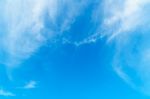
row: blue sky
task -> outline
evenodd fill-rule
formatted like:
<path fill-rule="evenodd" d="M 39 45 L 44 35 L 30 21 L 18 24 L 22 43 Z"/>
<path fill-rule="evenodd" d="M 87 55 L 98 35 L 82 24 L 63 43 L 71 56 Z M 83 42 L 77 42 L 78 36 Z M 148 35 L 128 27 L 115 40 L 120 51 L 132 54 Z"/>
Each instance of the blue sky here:
<path fill-rule="evenodd" d="M 143 99 L 150 99 L 150 77 L 149 79 L 150 71 L 150 60 L 149 29 L 150 24 L 149 11 L 150 0 L 80 0 L 12 0 L 1 0 L 0 3 L 0 58 L 0 99 L 68 99 L 126 99 L 130 98 Z"/>

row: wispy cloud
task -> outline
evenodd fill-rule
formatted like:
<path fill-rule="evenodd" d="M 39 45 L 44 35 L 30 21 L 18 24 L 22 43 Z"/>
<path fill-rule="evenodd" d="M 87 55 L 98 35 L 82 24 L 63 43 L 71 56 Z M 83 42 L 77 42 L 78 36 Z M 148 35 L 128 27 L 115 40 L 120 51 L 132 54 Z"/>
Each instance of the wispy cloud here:
<path fill-rule="evenodd" d="M 32 81 L 28 82 L 24 87 L 23 85 L 23 89 L 32 89 L 36 88 L 37 84 L 37 82 L 35 81 Z"/>
<path fill-rule="evenodd" d="M 9 96 L 7 97 L 12 96 L 16 96 L 14 93 L 6 91 L 2 89 L 0 89 L 0 96 Z"/>
<path fill-rule="evenodd" d="M 150 81 L 149 77 L 150 73 L 149 72 L 150 67 L 149 69 L 150 62 L 149 53 L 150 45 L 149 47 L 150 40 L 146 37 L 149 37 L 150 35 L 148 31 L 149 31 L 150 21 L 149 16 L 149 12 L 150 8 L 148 7 L 150 4 L 150 0 L 124 0 L 126 1 L 118 0 L 108 0 L 108 3 L 106 0 L 105 7 L 105 15 L 104 25 L 106 28 L 106 32 L 102 33 L 108 37 L 108 41 L 115 42 L 116 46 L 115 50 L 115 54 L 114 61 L 118 61 L 113 63 L 114 68 L 117 74 L 126 82 L 130 85 L 139 90 L 149 95 L 150 93 Z"/>
<path fill-rule="evenodd" d="M 3 5 L 4 5 L 3 11 L 2 15 L 4 20 L 2 24 L 6 26 L 7 27 L 3 30 L 4 34 L 1 38 L 1 45 L 3 48 L 7 56 L 6 59 L 6 65 L 13 65 L 19 62 L 18 60 L 23 59 L 29 57 L 32 53 L 36 51 L 36 49 L 40 47 L 43 42 L 47 39 L 52 35 L 50 31 L 46 34 L 44 34 L 44 30 L 45 30 L 43 17 L 46 9 L 48 6 L 45 5 L 48 4 L 53 8 L 54 6 L 55 8 L 55 4 L 53 4 L 57 1 L 51 2 L 46 1 L 48 0 L 39 0 L 37 3 L 36 0 L 28 0 L 24 1 L 14 0 L 14 2 L 13 2 L 10 0 L 6 0 Z M 49 13 L 53 14 L 53 18 L 55 15 L 55 11 L 54 13 L 53 9 L 49 9 Z M 45 37 L 44 35 L 50 36 L 49 37 Z"/>
<path fill-rule="evenodd" d="M 147 20 L 146 18 L 148 15 L 148 13 L 145 13 L 146 10 L 145 6 L 149 4 L 150 2 L 149 0 L 127 0 L 123 1 L 117 0 L 118 1 L 114 0 L 108 0 L 110 1 L 106 1 L 105 6 L 105 17 L 106 17 L 104 21 L 104 25 L 111 30 L 111 32 L 109 32 L 111 36 L 110 35 L 109 40 L 111 40 L 113 39 L 120 34 L 130 32 L 134 30 L 139 27 L 142 27 L 143 24 L 144 26 L 146 22 L 150 20 Z"/>
<path fill-rule="evenodd" d="M 0 12 L 1 10 L 0 19 L 0 27 L 1 25 L 0 32 L 0 61 L 10 68 L 18 64 L 24 60 L 27 59 L 39 49 L 47 40 L 52 39 L 59 34 L 60 35 L 66 31 L 70 29 L 71 25 L 76 21 L 76 17 L 81 14 L 84 9 L 87 5 L 88 1 L 82 0 L 21 0 L 6 0 L 4 1 L 0 1 Z M 148 7 L 150 4 L 150 0 L 104 0 L 103 3 L 98 5 L 97 9 L 94 9 L 93 20 L 99 21 L 96 31 L 91 35 L 84 39 L 79 42 L 72 42 L 77 46 L 87 43 L 95 42 L 99 39 L 103 38 L 104 36 L 108 37 L 108 41 L 116 42 L 116 53 L 115 51 L 116 56 L 114 60 L 121 61 L 117 64 L 113 63 L 116 73 L 124 80 L 131 85 L 135 85 L 132 81 L 132 77 L 128 77 L 131 75 L 126 73 L 121 66 L 125 66 L 125 68 L 131 68 L 139 74 L 139 78 L 141 78 L 142 82 L 140 86 L 144 91 L 144 89 L 150 92 L 150 87 L 149 70 L 149 48 L 150 50 L 149 43 L 150 41 L 148 40 L 150 35 L 149 33 L 142 33 L 138 34 L 137 32 L 132 32 L 138 29 L 146 31 L 149 31 L 150 21 L 149 16 L 150 18 L 149 12 L 150 8 Z M 31 81 L 24 86 L 25 89 L 31 89 L 36 87 L 36 81 Z M 0 90 L 0 94 L 8 95 L 13 96 L 13 94 L 3 91 L 5 90 Z M 134 37 L 138 35 L 143 38 L 147 40 L 140 40 Z M 66 39 L 65 38 L 64 43 L 73 43 Z M 101 17 L 105 18 L 103 22 L 97 20 L 102 20 Z M 133 53 L 136 48 L 137 53 Z M 104 27 L 103 31 L 100 30 Z M 126 63 L 126 66 L 122 65 Z M 115 67 L 119 65 L 121 67 Z"/>
<path fill-rule="evenodd" d="M 28 0 L 22 1 L 18 0 L 14 0 L 13 2 L 10 0 L 4 0 L 6 1 L 0 3 L 4 6 L 0 9 L 2 12 L 0 16 L 2 20 L 0 22 L 5 28 L 0 28 L 1 33 L 2 32 L 1 36 L 0 45 L 1 48 L 0 53 L 0 57 L 3 63 L 8 66 L 14 66 L 18 64 L 23 60 L 29 58 L 32 54 L 36 52 L 38 48 L 44 44 L 47 40 L 51 39 L 57 35 L 58 34 L 62 33 L 70 28 L 71 25 L 82 10 L 87 3 L 88 2 L 83 2 L 83 0 L 73 1 L 75 0 L 37 0 Z"/>
<path fill-rule="evenodd" d="M 136 88 L 134 83 L 132 82 L 132 78 L 126 73 L 125 72 L 122 68 L 121 66 L 114 66 L 114 71 L 118 74 L 121 79 L 123 79 L 123 80 L 134 88 Z"/>

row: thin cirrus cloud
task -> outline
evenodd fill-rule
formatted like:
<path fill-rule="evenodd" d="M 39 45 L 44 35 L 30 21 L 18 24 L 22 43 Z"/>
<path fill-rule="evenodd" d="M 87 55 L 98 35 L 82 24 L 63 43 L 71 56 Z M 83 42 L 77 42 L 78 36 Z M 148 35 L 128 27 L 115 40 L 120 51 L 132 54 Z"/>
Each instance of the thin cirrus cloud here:
<path fill-rule="evenodd" d="M 37 0 L 21 0 L 23 1 L 17 0 L 12 1 L 10 0 L 4 0 L 6 1 L 1 1 L 0 3 L 3 7 L 0 7 L 1 12 L 2 12 L 0 16 L 2 20 L 0 20 L 0 24 L 3 28 L 0 28 L 1 36 L 1 40 L 0 46 L 1 50 L 0 51 L 0 55 L 1 63 L 2 63 L 10 67 L 20 63 L 23 60 L 28 58 L 34 53 L 35 53 L 38 48 L 44 44 L 47 40 L 52 39 L 59 34 L 59 35 L 68 29 L 75 20 L 75 19 L 82 10 L 87 3 L 86 3 L 81 0 L 77 1 L 69 0 L 71 1 L 65 0 L 38 0 L 38 3 Z M 59 24 L 58 20 L 60 20 Z"/>
<path fill-rule="evenodd" d="M 116 73 L 127 83 L 136 89 L 141 91 L 148 95 L 150 95 L 150 83 L 149 74 L 150 56 L 149 58 L 150 47 L 149 45 L 150 41 L 148 37 L 150 36 L 149 31 L 150 20 L 149 19 L 149 12 L 150 8 L 148 7 L 150 4 L 150 0 L 124 0 L 126 1 L 118 0 L 110 0 L 106 2 L 105 3 L 105 15 L 104 26 L 109 30 L 103 33 L 108 37 L 108 42 L 115 42 L 116 45 L 114 58 L 113 61 L 113 66 Z"/>
<path fill-rule="evenodd" d="M 37 82 L 35 81 L 31 81 L 27 83 L 23 88 L 24 89 L 32 89 L 36 88 L 37 84 Z"/>
<path fill-rule="evenodd" d="M 10 97 L 15 96 L 16 96 L 14 93 L 6 91 L 2 89 L 0 89 L 0 96 Z"/>
<path fill-rule="evenodd" d="M 5 60 L 6 65 L 12 65 L 17 63 L 18 61 L 19 60 L 26 57 L 29 57 L 45 40 L 44 34 L 43 29 L 45 29 L 43 21 L 43 15 L 46 8 L 46 0 L 39 0 L 37 3 L 36 0 L 30 0 L 22 1 L 18 0 L 10 1 L 12 0 L 7 0 L 2 4 L 4 5 L 3 8 L 2 18 L 4 19 L 3 24 L 6 28 L 4 30 L 0 30 L 4 32 L 1 38 L 1 46 L 4 50 L 5 51 L 1 52 L 2 54 L 4 53 L 6 54 L 6 58 Z M 51 1 L 50 5 L 55 8 L 55 4 Z M 55 12 L 54 11 L 50 13 L 52 14 L 53 12 L 53 16 L 55 16 Z M 48 35 L 52 35 L 50 32 Z"/>
<path fill-rule="evenodd" d="M 0 58 L 1 62 L 9 67 L 17 64 L 28 58 L 33 54 L 48 40 L 53 38 L 58 35 L 62 35 L 63 32 L 68 30 L 75 21 L 77 16 L 82 12 L 89 2 L 90 1 L 84 2 L 84 0 L 37 0 L 20 0 L 0 0 L 0 9 L 1 13 L 0 18 L 1 18 L 0 23 L 1 28 L 0 29 L 1 34 L 0 45 Z M 108 37 L 108 42 L 115 42 L 116 46 L 114 59 L 113 60 L 113 64 L 115 72 L 124 80 L 130 85 L 135 87 L 150 95 L 150 89 L 149 68 L 150 62 L 149 64 L 150 57 L 149 55 L 150 51 L 150 47 L 148 43 L 150 42 L 149 38 L 150 34 L 148 32 L 150 24 L 149 16 L 149 10 L 150 0 L 106 0 L 108 1 L 103 1 L 103 5 L 100 4 L 98 8 L 93 11 L 93 15 L 98 17 L 92 17 L 97 20 L 99 16 L 103 16 L 104 20 L 101 25 L 100 21 L 96 33 L 84 39 L 80 42 L 74 42 L 78 46 L 87 43 L 96 42 L 96 40 L 105 36 Z M 35 85 L 32 81 L 26 88 L 31 88 Z M 101 11 L 101 7 L 103 7 L 104 12 L 100 13 L 95 13 Z M 99 31 L 103 28 L 105 28 L 104 31 Z M 65 40 L 65 42 L 73 43 L 72 42 Z M 137 30 L 143 31 L 138 33 Z"/>
<path fill-rule="evenodd" d="M 113 0 L 109 0 L 104 3 L 105 5 L 105 16 L 106 16 L 104 20 L 104 25 L 108 28 L 110 28 L 111 30 L 111 32 L 108 32 L 110 36 L 109 39 L 110 40 L 116 37 L 120 34 L 126 32 L 126 33 L 131 31 L 143 25 L 145 25 L 146 22 L 150 20 L 145 20 L 146 17 L 147 19 L 148 14 L 146 14 L 145 8 L 150 2 L 149 0 L 127 0 L 123 1 L 119 0 L 115 1 Z M 112 30 L 111 28 L 113 27 L 114 30 Z M 109 9 L 110 8 L 112 9 Z"/>

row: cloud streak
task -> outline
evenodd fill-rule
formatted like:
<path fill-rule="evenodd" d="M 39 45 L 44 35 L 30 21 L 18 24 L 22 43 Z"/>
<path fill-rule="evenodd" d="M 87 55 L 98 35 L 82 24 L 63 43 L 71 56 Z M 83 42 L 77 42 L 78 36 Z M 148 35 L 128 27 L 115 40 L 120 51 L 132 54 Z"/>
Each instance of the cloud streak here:
<path fill-rule="evenodd" d="M 0 89 L 0 96 L 4 96 L 8 97 L 17 96 L 13 93 L 9 92 L 2 89 Z"/>
<path fill-rule="evenodd" d="M 44 34 L 44 30 L 45 30 L 43 19 L 43 15 L 47 6 L 46 5 L 46 0 L 39 0 L 37 3 L 35 0 L 31 0 L 23 1 L 16 0 L 12 2 L 11 0 L 6 0 L 3 5 L 4 5 L 3 10 L 4 10 L 2 15 L 4 20 L 3 23 L 6 27 L 4 30 L 1 30 L 4 32 L 1 38 L 2 38 L 2 42 L 1 45 L 4 50 L 3 53 L 5 53 L 7 56 L 5 60 L 6 60 L 6 65 L 8 65 L 10 66 L 15 64 L 19 61 L 18 60 L 26 58 L 30 56 L 35 50 L 39 48 L 44 41 L 50 37 L 46 38 L 44 35 L 50 36 L 52 35 L 51 32 Z M 53 7 L 53 2 L 52 3 L 51 1 L 50 6 Z M 55 17 L 55 13 L 53 10 L 53 14 Z"/>
<path fill-rule="evenodd" d="M 150 22 L 149 17 L 150 17 L 149 12 L 150 8 L 148 7 L 150 4 L 150 0 L 108 0 L 101 3 L 103 4 L 99 3 L 91 16 L 92 25 L 96 25 L 96 29 L 93 34 L 90 35 L 82 40 L 78 42 L 72 42 L 66 39 L 63 41 L 66 43 L 73 43 L 77 46 L 88 43 L 95 42 L 99 39 L 106 37 L 108 38 L 108 42 L 115 42 L 115 53 L 113 65 L 115 72 L 124 80 L 130 85 L 135 86 L 146 93 L 150 94 L 150 83 L 149 74 L 150 57 L 149 55 L 150 51 L 150 47 L 149 45 L 150 41 L 148 37 L 150 36 L 149 31 Z M 4 1 L 0 1 L 0 11 L 2 12 L 0 16 L 0 38 L 0 57 L 1 63 L 5 64 L 8 68 L 16 66 L 24 60 L 30 57 L 44 44 L 48 41 L 53 39 L 58 36 L 62 36 L 64 32 L 68 31 L 76 20 L 77 17 L 81 14 L 84 9 L 90 2 L 89 1 L 85 2 L 84 0 L 37 0 L 20 0 L 6 0 Z M 31 82 L 24 87 L 26 88 L 33 88 L 36 84 L 35 82 Z M 137 79 L 141 80 L 137 85 Z M 1 90 L 0 92 L 2 93 L 5 91 Z M 103 22 L 99 21 L 103 19 Z"/>
<path fill-rule="evenodd" d="M 47 41 L 54 38 L 55 36 L 60 35 L 65 31 L 68 30 L 71 25 L 75 20 L 75 19 L 82 10 L 86 4 L 86 3 L 81 0 L 77 1 L 69 0 L 71 1 L 65 0 L 38 0 L 38 2 L 35 0 L 22 0 L 24 1 L 16 0 L 13 1 L 9 0 L 4 0 L 6 1 L 1 2 L 2 7 L 0 9 L 2 12 L 0 16 L 2 20 L 0 20 L 0 25 L 5 28 L 0 28 L 1 35 L 0 46 L 1 49 L 0 52 L 1 63 L 4 63 L 5 65 L 10 67 L 15 66 L 18 64 L 23 60 L 28 58 L 33 54 Z"/>
<path fill-rule="evenodd" d="M 32 89 L 36 88 L 37 82 L 35 81 L 31 81 L 27 83 L 23 88 L 24 89 Z"/>
<path fill-rule="evenodd" d="M 104 3 L 105 13 L 104 26 L 107 27 L 106 29 L 110 28 L 109 29 L 112 31 L 107 33 L 109 33 L 108 35 L 110 36 L 109 39 L 110 40 L 114 39 L 116 37 L 120 34 L 124 33 L 128 33 L 138 28 L 139 27 L 141 27 L 147 23 L 147 21 L 149 22 L 149 20 L 146 20 L 147 17 L 149 16 L 145 9 L 146 9 L 146 7 L 150 2 L 149 0 L 131 0 L 133 1 L 129 0 L 122 1 L 120 0 L 115 1 L 113 0 L 109 0 Z M 113 31 L 112 29 L 113 27 Z"/>
<path fill-rule="evenodd" d="M 149 45 L 150 41 L 148 38 L 150 35 L 148 31 L 149 31 L 150 20 L 149 19 L 149 14 L 148 12 L 150 9 L 148 6 L 150 5 L 150 0 L 127 0 L 123 1 L 119 0 L 109 0 L 109 1 L 105 3 L 105 15 L 104 26 L 109 30 L 103 33 L 108 37 L 108 42 L 115 42 L 115 54 L 113 64 L 114 69 L 117 74 L 126 82 L 130 85 L 139 90 L 147 94 L 148 95 L 150 95 L 150 80 L 148 75 L 150 74 L 150 68 L 149 66 L 150 64 L 149 59 L 150 61 L 149 52 L 150 47 Z"/>

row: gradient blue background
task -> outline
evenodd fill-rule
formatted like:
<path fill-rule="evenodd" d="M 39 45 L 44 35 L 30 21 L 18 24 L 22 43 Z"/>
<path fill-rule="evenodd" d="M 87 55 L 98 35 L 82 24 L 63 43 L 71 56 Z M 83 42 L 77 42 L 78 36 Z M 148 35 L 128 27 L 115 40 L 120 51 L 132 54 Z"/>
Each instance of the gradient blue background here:
<path fill-rule="evenodd" d="M 91 3 L 83 12 L 83 13 L 78 16 L 76 20 L 68 31 L 65 31 L 64 35 L 56 41 L 49 41 L 45 44 L 40 47 L 32 56 L 21 63 L 19 68 L 16 68 L 13 74 L 14 78 L 11 82 L 5 72 L 5 66 L 1 63 L 0 70 L 0 85 L 4 88 L 14 93 L 18 93 L 17 96 L 11 97 L 0 96 L 0 99 L 135 99 L 149 99 L 149 97 L 139 92 L 131 87 L 122 80 L 114 71 L 112 65 L 112 59 L 114 55 L 115 47 L 113 43 L 107 45 L 107 38 L 103 38 L 96 41 L 96 42 L 84 44 L 77 46 L 72 43 L 62 43 L 63 39 L 67 39 L 72 42 L 76 42 L 80 41 L 84 38 L 89 37 L 87 33 L 91 33 L 96 30 L 97 23 L 89 21 L 92 11 L 96 5 L 95 3 Z M 29 90 L 18 89 L 14 89 L 14 86 L 22 86 L 22 83 L 31 79 L 34 79 L 38 83 L 36 88 Z M 50 25 L 48 20 L 45 15 L 45 23 L 48 28 Z M 57 19 L 57 23 L 61 23 L 62 17 Z M 92 29 L 89 27 L 93 27 Z M 59 28 L 55 28 L 56 30 Z"/>

